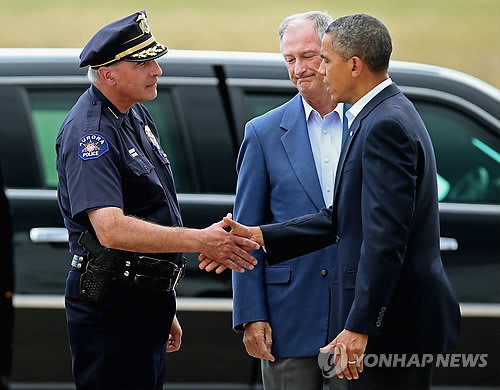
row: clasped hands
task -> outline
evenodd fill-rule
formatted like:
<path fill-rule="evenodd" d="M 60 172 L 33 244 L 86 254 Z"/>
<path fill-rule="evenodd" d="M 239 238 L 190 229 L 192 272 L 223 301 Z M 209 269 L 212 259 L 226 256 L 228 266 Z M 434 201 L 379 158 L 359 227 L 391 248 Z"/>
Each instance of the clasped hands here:
<path fill-rule="evenodd" d="M 249 227 L 238 223 L 232 219 L 232 214 L 228 213 L 220 222 L 213 224 L 210 228 L 224 229 L 231 228 L 230 234 L 234 239 L 235 244 L 242 250 L 237 253 L 229 253 L 227 259 L 218 259 L 206 252 L 200 253 L 198 260 L 200 261 L 199 268 L 208 272 L 215 269 L 217 274 L 219 274 L 228 268 L 238 272 L 244 272 L 244 268 L 251 270 L 258 261 L 248 253 L 252 250 L 258 249 L 264 244 L 261 229 L 258 227 Z"/>

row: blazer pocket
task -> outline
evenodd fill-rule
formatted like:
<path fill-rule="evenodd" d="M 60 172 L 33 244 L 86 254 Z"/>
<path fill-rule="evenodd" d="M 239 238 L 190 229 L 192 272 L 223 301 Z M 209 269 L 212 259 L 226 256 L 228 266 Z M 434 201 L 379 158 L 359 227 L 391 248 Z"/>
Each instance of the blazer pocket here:
<path fill-rule="evenodd" d="M 277 267 L 266 267 L 265 272 L 265 284 L 284 284 L 289 282 L 291 277 L 291 270 L 289 266 L 286 267 L 281 266 Z"/>
<path fill-rule="evenodd" d="M 347 289 L 354 289 L 355 287 L 357 272 L 357 270 L 353 270 L 355 271 L 346 271 L 344 275 L 344 288 Z"/>

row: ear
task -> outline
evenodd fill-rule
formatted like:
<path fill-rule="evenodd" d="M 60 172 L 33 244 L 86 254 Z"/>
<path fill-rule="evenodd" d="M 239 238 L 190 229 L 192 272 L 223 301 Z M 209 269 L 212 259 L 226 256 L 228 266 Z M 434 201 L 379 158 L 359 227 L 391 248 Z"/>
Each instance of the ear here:
<path fill-rule="evenodd" d="M 98 71 L 102 81 L 106 84 L 113 85 L 115 84 L 115 76 L 112 68 L 103 66 L 98 69 Z"/>
<path fill-rule="evenodd" d="M 354 56 L 351 59 L 351 72 L 353 77 L 359 77 L 364 67 L 364 64 L 360 57 Z"/>

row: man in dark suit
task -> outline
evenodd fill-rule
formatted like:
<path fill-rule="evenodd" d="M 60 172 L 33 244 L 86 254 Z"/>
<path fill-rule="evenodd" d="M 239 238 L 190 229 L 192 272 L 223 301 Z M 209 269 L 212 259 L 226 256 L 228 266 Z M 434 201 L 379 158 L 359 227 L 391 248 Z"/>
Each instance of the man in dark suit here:
<path fill-rule="evenodd" d="M 354 104 L 347 113 L 349 129 L 345 138 L 336 176 L 333 206 L 317 214 L 304 216 L 282 223 L 248 228 L 226 219 L 235 234 L 247 236 L 265 246 L 268 263 L 275 264 L 337 242 L 336 272 L 333 276 L 332 333 L 339 335 L 321 351 L 327 352 L 336 346 L 345 347 L 346 363 L 338 376 L 357 380 L 350 383 L 353 388 L 372 389 L 431 388 L 431 364 L 424 367 L 408 366 L 401 362 L 397 368 L 370 367 L 363 371 L 362 354 L 434 354 L 444 351 L 458 343 L 460 314 L 459 307 L 441 262 L 439 242 L 439 220 L 435 157 L 428 132 L 414 107 L 389 78 L 387 73 L 392 47 L 390 34 L 380 21 L 368 15 L 358 14 L 337 19 L 329 27 L 322 41 L 322 61 L 320 69 L 334 101 Z"/>

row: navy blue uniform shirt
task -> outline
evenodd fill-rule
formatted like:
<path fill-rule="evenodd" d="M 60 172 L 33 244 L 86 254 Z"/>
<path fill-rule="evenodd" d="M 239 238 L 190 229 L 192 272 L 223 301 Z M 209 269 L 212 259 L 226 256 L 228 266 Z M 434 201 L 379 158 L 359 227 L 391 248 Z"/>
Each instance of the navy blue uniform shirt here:
<path fill-rule="evenodd" d="M 165 226 L 182 226 L 181 220 L 170 163 L 159 143 L 158 132 L 150 115 L 145 107 L 140 103 L 136 104 L 125 114 L 120 113 L 93 84 L 79 99 L 63 123 L 56 140 L 57 159 L 56 163 L 59 176 L 58 201 L 69 236 L 69 246 L 72 253 L 85 256 L 85 251 L 77 242 L 81 232 L 88 230 L 93 231 L 86 211 L 106 207 L 119 207 L 125 214 Z"/>

